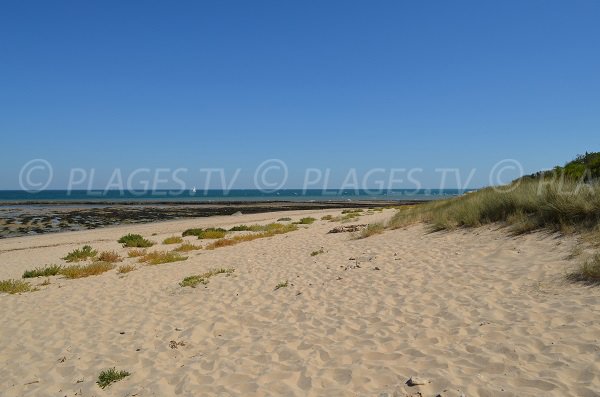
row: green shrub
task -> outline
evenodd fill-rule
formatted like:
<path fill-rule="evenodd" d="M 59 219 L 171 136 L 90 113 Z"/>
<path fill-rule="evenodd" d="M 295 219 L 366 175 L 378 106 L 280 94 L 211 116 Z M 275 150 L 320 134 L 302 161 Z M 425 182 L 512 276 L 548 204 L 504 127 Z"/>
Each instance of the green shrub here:
<path fill-rule="evenodd" d="M 281 218 L 280 218 L 276 221 L 279 222 L 289 221 L 293 220 L 289 217 L 283 217 Z"/>
<path fill-rule="evenodd" d="M 108 271 L 116 267 L 112 263 L 106 262 L 94 262 L 87 265 L 74 265 L 63 267 L 60 272 L 60 274 L 69 279 L 74 279 L 98 275 Z"/>
<path fill-rule="evenodd" d="M 183 241 L 181 237 L 177 236 L 173 236 L 166 238 L 163 240 L 163 244 L 167 244 L 165 245 L 172 244 L 177 244 L 182 242 Z"/>
<path fill-rule="evenodd" d="M 132 375 L 128 372 L 123 370 L 117 371 L 114 367 L 100 372 L 97 383 L 99 387 L 103 389 L 113 383 L 121 380 L 126 377 Z"/>
<path fill-rule="evenodd" d="M 314 223 L 316 220 L 315 218 L 311 217 L 303 217 L 305 218 L 301 218 L 296 224 L 306 224 L 306 225 Z"/>
<path fill-rule="evenodd" d="M 77 249 L 68 253 L 63 259 L 67 262 L 77 262 L 89 259 L 94 257 L 97 255 L 97 251 L 92 249 L 92 247 L 88 245 L 84 245 L 81 249 Z"/>
<path fill-rule="evenodd" d="M 174 262 L 186 260 L 188 257 L 180 255 L 179 253 L 171 251 L 156 251 L 150 252 L 145 254 L 144 256 L 140 257 L 139 262 L 145 262 L 151 265 L 155 265 Z"/>
<path fill-rule="evenodd" d="M 22 278 L 48 277 L 58 275 L 62 267 L 59 265 L 50 265 L 43 268 L 37 268 L 32 270 L 28 270 L 24 272 Z"/>
<path fill-rule="evenodd" d="M 8 280 L 4 280 L 0 281 L 0 292 L 11 294 L 21 293 L 26 292 L 34 291 L 37 289 L 32 288 L 30 283 L 20 280 L 16 280 L 10 279 Z"/>
<path fill-rule="evenodd" d="M 318 256 L 316 255 L 322 254 L 324 253 L 324 249 L 323 248 L 319 248 L 321 249 L 311 252 L 311 254 L 309 255 L 314 256 Z"/>
<path fill-rule="evenodd" d="M 205 237 L 212 235 L 225 234 L 226 230 L 222 228 L 216 228 L 210 227 L 212 228 L 194 228 L 185 230 L 182 234 L 183 237 L 188 236 L 195 236 L 200 239 L 209 238 L 221 238 L 219 237 Z"/>
<path fill-rule="evenodd" d="M 128 234 L 122 237 L 117 241 L 123 245 L 123 247 L 135 247 L 142 248 L 151 247 L 154 243 L 144 238 L 138 234 Z"/>

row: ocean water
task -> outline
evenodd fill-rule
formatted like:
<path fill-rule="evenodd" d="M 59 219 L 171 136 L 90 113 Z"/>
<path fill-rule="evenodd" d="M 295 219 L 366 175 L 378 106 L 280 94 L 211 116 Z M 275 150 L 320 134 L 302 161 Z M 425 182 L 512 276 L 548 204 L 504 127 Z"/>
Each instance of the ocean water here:
<path fill-rule="evenodd" d="M 364 200 L 431 200 L 461 195 L 470 190 L 446 189 L 396 189 L 388 191 L 364 190 L 357 190 L 283 189 L 273 192 L 268 192 L 252 189 L 233 189 L 228 191 L 219 190 L 185 191 L 166 190 L 144 191 L 95 190 L 90 191 L 84 190 L 46 190 L 38 192 L 30 192 L 14 190 L 0 190 L 0 203 L 9 203 L 34 201 L 51 202 L 117 202 L 121 201 L 152 202 L 162 201 L 175 202 L 213 202 L 236 201 L 336 201 L 345 200 L 349 201 Z"/>

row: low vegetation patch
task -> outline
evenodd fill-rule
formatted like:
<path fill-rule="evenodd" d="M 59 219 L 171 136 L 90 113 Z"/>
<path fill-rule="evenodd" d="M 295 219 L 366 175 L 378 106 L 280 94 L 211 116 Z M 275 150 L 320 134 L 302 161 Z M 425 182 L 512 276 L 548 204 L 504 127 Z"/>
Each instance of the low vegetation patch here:
<path fill-rule="evenodd" d="M 173 251 L 155 251 L 144 254 L 145 255 L 139 258 L 139 263 L 143 262 L 147 263 L 151 265 L 155 265 L 174 262 L 187 260 L 185 259 L 189 258 Z"/>
<path fill-rule="evenodd" d="M 117 272 L 117 273 L 122 274 L 124 274 L 132 271 L 135 270 L 135 266 L 134 265 L 126 264 L 118 267 Z"/>
<path fill-rule="evenodd" d="M 194 228 L 185 230 L 182 234 L 183 237 L 188 236 L 195 236 L 201 239 L 221 238 L 224 237 L 227 231 L 222 228 Z M 214 237 L 218 235 L 220 237 Z"/>
<path fill-rule="evenodd" d="M 374 235 L 383 233 L 386 229 L 384 224 L 382 223 L 374 223 L 369 225 L 361 230 L 362 231 L 358 234 L 357 238 L 366 238 L 371 236 Z"/>
<path fill-rule="evenodd" d="M 240 235 L 229 238 L 220 239 L 206 246 L 205 248 L 210 250 L 213 249 L 228 246 L 235 245 L 242 242 L 250 241 L 262 238 L 271 237 L 280 234 L 284 234 L 293 231 L 298 230 L 296 226 L 292 224 L 285 225 L 281 224 L 272 224 L 268 225 L 268 229 L 267 230 L 259 233 Z"/>
<path fill-rule="evenodd" d="M 133 249 L 135 250 L 130 250 L 128 253 L 128 257 L 132 258 L 135 257 L 140 257 L 146 255 L 146 250 L 145 250 Z"/>
<path fill-rule="evenodd" d="M 280 218 L 276 221 L 279 222 L 285 222 L 293 220 L 289 217 L 283 217 L 281 218 Z"/>
<path fill-rule="evenodd" d="M 231 268 L 218 268 L 216 269 L 211 269 L 203 274 L 197 275 L 189 276 L 183 279 L 179 284 L 182 287 L 188 287 L 195 288 L 199 283 L 204 285 L 208 284 L 210 278 L 219 274 L 224 274 L 229 275 L 233 273 L 235 269 Z"/>
<path fill-rule="evenodd" d="M 105 262 L 114 263 L 122 261 L 122 258 L 117 252 L 113 251 L 102 251 L 98 256 L 98 261 Z"/>
<path fill-rule="evenodd" d="M 87 265 L 74 265 L 63 267 L 60 272 L 60 274 L 69 279 L 74 279 L 98 275 L 111 270 L 115 267 L 114 264 L 107 262 L 94 262 Z"/>
<path fill-rule="evenodd" d="M 276 292 L 279 289 L 288 287 L 288 281 L 286 280 L 285 282 L 281 282 L 276 285 L 274 289 Z"/>
<path fill-rule="evenodd" d="M 0 281 L 0 292 L 4 293 L 13 294 L 26 292 L 35 291 L 36 289 L 31 287 L 31 283 L 20 280 L 16 280 L 10 279 L 8 280 L 4 280 Z"/>
<path fill-rule="evenodd" d="M 297 222 L 296 223 L 296 224 L 300 224 L 307 225 L 314 223 L 316 220 L 315 218 L 311 217 L 303 217 Z"/>
<path fill-rule="evenodd" d="M 568 278 L 574 281 L 579 281 L 587 283 L 596 284 L 600 284 L 600 253 L 596 253 L 595 255 L 581 263 L 578 269 L 574 272 L 568 275 Z"/>
<path fill-rule="evenodd" d="M 32 270 L 28 270 L 24 272 L 22 278 L 29 278 L 44 277 L 55 276 L 59 274 L 62 268 L 60 265 L 50 265 L 43 268 L 37 268 Z"/>
<path fill-rule="evenodd" d="M 325 220 L 329 221 L 333 219 L 334 217 L 331 215 L 324 215 L 326 216 L 322 216 L 321 219 L 321 220 Z"/>
<path fill-rule="evenodd" d="M 99 387 L 103 389 L 113 383 L 121 380 L 126 377 L 132 375 L 127 371 L 121 370 L 117 370 L 114 367 L 109 369 L 101 371 L 98 377 L 98 381 L 96 382 L 99 386 Z"/>
<path fill-rule="evenodd" d="M 187 252 L 195 250 L 199 250 L 203 248 L 202 247 L 198 245 L 195 245 L 191 243 L 187 242 L 186 242 L 174 249 L 174 251 L 181 252 Z"/>
<path fill-rule="evenodd" d="M 261 225 L 256 224 L 252 225 L 238 225 L 233 227 L 228 230 L 230 231 L 246 231 L 259 232 L 276 230 L 286 226 L 282 224 L 278 223 L 269 223 L 271 224 Z"/>
<path fill-rule="evenodd" d="M 539 229 L 548 229 L 552 231 L 570 232 L 577 231 L 590 231 L 600 224 L 600 184 L 581 184 L 570 180 L 541 182 L 531 179 L 523 179 L 501 188 L 488 188 L 452 199 L 430 202 L 420 205 L 401 207 L 387 225 L 391 228 L 397 228 L 420 222 L 424 222 L 430 225 L 432 231 L 456 229 L 462 227 L 476 227 L 496 222 L 502 222 L 511 227 L 515 234 L 528 232 Z"/>
<path fill-rule="evenodd" d="M 123 245 L 123 247 L 131 247 L 144 248 L 151 247 L 154 243 L 146 239 L 142 236 L 138 234 L 128 234 L 122 237 L 117 241 Z"/>
<path fill-rule="evenodd" d="M 92 247 L 88 245 L 84 245 L 81 249 L 77 249 L 68 253 L 63 259 L 67 262 L 77 262 L 87 260 L 93 258 L 97 255 L 97 251 L 92 249 Z"/>
<path fill-rule="evenodd" d="M 365 211 L 362 209 L 347 209 L 340 212 L 343 214 L 359 214 Z"/>
<path fill-rule="evenodd" d="M 163 241 L 163 244 L 177 244 L 182 242 L 183 241 L 181 237 L 177 236 L 172 236 L 167 238 L 166 237 Z"/>
<path fill-rule="evenodd" d="M 319 248 L 321 249 L 311 252 L 311 254 L 309 255 L 314 256 L 318 256 L 316 255 L 322 254 L 324 253 L 324 249 L 323 248 Z"/>

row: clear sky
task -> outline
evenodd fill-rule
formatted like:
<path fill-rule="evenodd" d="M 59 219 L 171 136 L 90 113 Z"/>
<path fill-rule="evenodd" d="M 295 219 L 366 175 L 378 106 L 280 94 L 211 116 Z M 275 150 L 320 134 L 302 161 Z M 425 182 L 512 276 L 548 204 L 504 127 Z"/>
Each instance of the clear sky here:
<path fill-rule="evenodd" d="M 41 158 L 52 163 L 55 177 L 50 187 L 64 188 L 71 168 L 96 169 L 99 188 L 116 166 L 128 172 L 136 168 L 225 168 L 226 172 L 245 169 L 237 187 L 250 187 L 250 177 L 245 172 L 269 158 L 283 159 L 291 171 L 287 187 L 301 186 L 305 167 L 331 168 L 331 184 L 340 183 L 351 167 L 360 173 L 372 168 L 423 168 L 422 185 L 438 185 L 433 169 L 458 167 L 466 173 L 473 167 L 478 170 L 470 184 L 475 187 L 488 184 L 488 172 L 496 162 L 506 158 L 518 159 L 527 173 L 562 163 L 585 151 L 600 151 L 600 1 L 187 1 L 4 1 L 0 6 L 0 131 L 2 142 L 0 189 L 16 189 L 20 169 L 30 159 Z"/>

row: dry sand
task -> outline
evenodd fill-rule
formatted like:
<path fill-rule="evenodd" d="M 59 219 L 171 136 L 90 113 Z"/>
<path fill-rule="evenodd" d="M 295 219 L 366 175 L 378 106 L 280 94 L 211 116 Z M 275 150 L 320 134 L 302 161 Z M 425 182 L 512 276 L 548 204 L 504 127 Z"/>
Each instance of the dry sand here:
<path fill-rule="evenodd" d="M 429 234 L 419 225 L 355 241 L 348 233 L 326 234 L 336 223 L 321 221 L 295 232 L 218 249 L 194 251 L 186 261 L 153 266 L 143 265 L 123 276 L 113 270 L 100 276 L 71 280 L 55 277 L 38 291 L 16 295 L 0 294 L 0 396 L 255 396 L 365 396 L 396 395 L 501 396 L 600 396 L 600 289 L 569 283 L 563 277 L 573 263 L 567 259 L 573 241 L 541 233 L 514 238 L 495 228 Z M 24 270 L 60 260 L 66 253 L 85 244 L 126 253 L 115 240 L 127 232 L 137 232 L 157 242 L 190 227 L 264 223 L 288 216 L 340 214 L 338 209 L 205 218 L 0 240 L 0 279 L 19 278 Z M 234 267 L 233 276 L 216 275 L 206 287 L 182 288 L 178 284 L 185 276 L 201 273 L 213 267 Z M 132 375 L 102 390 L 95 383 L 101 370 L 112 367 L 128 370 Z M 426 385 L 411 387 L 404 384 L 411 375 L 430 380 Z M 392 210 L 364 217 L 357 224 L 391 217 Z M 287 279 L 290 286 L 274 291 L 275 285 Z M 323 246 L 324 254 L 309 255 Z M 171 349 L 170 341 L 185 343 Z"/>

